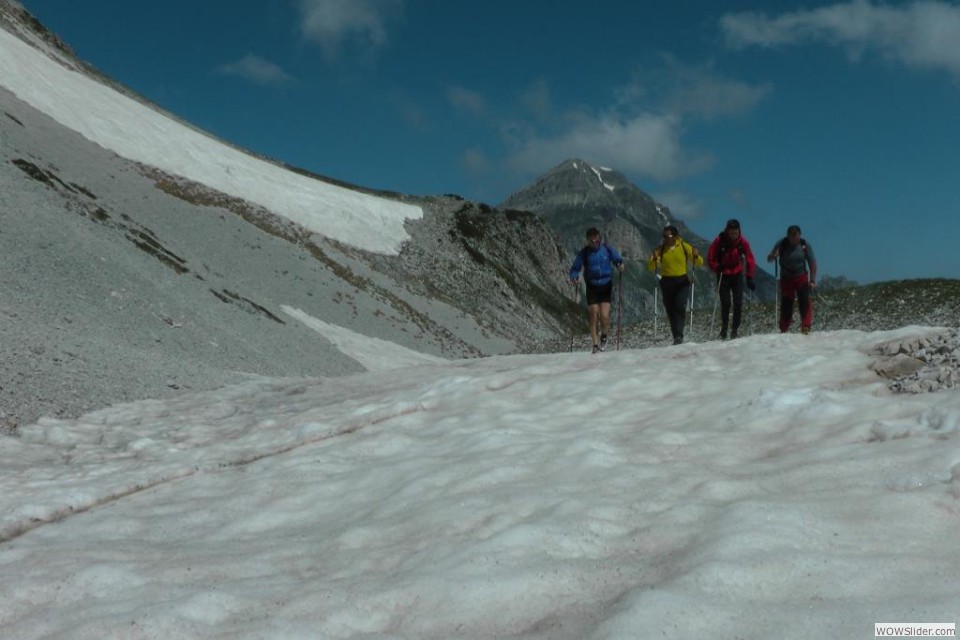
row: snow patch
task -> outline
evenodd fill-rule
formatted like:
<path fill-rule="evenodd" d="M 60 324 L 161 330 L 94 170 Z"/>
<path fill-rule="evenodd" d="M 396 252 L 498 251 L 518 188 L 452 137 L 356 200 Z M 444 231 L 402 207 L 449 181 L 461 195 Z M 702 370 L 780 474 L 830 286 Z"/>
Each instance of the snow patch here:
<path fill-rule="evenodd" d="M 420 207 L 368 195 L 306 177 L 240 151 L 175 121 L 83 74 L 67 68 L 5 30 L 0 28 L 0 83 L 30 105 L 90 140 L 124 157 L 206 185 L 216 190 L 260 205 L 314 232 L 359 248 L 382 254 L 397 254 L 408 236 L 404 228 L 404 220 L 421 218 L 423 213 Z"/>

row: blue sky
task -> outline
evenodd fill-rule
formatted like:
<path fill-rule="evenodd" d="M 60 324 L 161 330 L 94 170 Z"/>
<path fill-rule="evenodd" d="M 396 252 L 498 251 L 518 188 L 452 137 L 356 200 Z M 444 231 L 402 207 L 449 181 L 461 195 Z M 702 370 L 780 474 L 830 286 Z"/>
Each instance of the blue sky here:
<path fill-rule="evenodd" d="M 789 224 L 799 224 L 817 252 L 821 271 L 865 282 L 913 277 L 960 277 L 955 248 L 960 226 L 960 2 L 896 2 L 674 1 L 669 3 L 553 0 L 494 0 L 478 3 L 431 0 L 171 0 L 162 3 L 86 0 L 79 12 L 75 0 L 21 0 L 22 4 L 94 66 L 186 120 L 235 144 L 315 172 L 365 186 L 416 194 L 455 193 L 494 205 L 565 159 L 577 157 L 621 171 L 706 238 L 714 237 L 728 217 L 738 217 L 757 252 L 765 254 Z"/>

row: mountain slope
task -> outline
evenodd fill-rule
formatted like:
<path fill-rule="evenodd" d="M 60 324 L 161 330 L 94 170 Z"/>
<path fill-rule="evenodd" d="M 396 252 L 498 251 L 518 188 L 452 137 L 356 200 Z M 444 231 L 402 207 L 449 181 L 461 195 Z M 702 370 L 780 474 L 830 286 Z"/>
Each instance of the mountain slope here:
<path fill-rule="evenodd" d="M 156 133 L 195 141 L 201 134 L 138 100 L 134 115 L 99 108 L 117 103 L 116 88 L 71 56 L 67 47 L 9 0 L 0 0 L 0 217 L 0 300 L 0 421 L 18 425 L 46 415 L 71 416 L 116 402 L 216 387 L 255 376 L 336 376 L 382 365 L 358 361 L 337 344 L 340 328 L 436 357 L 455 358 L 514 352 L 533 342 L 565 333 L 575 312 L 562 287 L 561 251 L 550 228 L 537 216 L 509 214 L 453 197 L 416 198 L 353 188 L 249 156 L 210 138 L 189 148 L 201 162 L 197 171 L 178 173 L 179 161 L 160 166 L 125 157 L 122 151 L 138 144 L 149 158 Z M 256 199 L 207 178 L 253 168 L 297 188 L 309 202 L 307 218 L 289 215 L 270 180 L 261 180 Z M 57 119 L 65 110 L 100 131 L 116 123 L 123 146 L 111 148 L 111 138 L 90 139 L 92 127 L 69 127 Z M 61 71 L 85 90 L 66 101 Z"/>

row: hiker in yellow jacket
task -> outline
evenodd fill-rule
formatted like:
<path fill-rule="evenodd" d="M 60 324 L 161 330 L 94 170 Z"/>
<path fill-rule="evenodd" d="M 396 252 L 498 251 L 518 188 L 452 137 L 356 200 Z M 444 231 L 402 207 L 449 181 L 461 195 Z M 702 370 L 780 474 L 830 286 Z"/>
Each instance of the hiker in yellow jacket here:
<path fill-rule="evenodd" d="M 660 279 L 659 283 L 665 308 L 669 321 L 674 345 L 683 343 L 686 305 L 692 278 L 689 271 L 692 266 L 703 266 L 703 258 L 697 249 L 682 239 L 675 225 L 664 226 L 662 244 L 654 249 L 647 263 L 649 271 L 659 270 Z"/>

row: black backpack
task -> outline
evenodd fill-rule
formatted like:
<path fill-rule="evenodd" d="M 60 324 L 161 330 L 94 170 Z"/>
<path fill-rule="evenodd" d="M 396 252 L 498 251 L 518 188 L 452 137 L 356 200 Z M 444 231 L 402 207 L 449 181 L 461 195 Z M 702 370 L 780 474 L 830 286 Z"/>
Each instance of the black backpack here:
<path fill-rule="evenodd" d="M 741 242 L 739 238 L 735 243 L 730 240 L 725 232 L 721 232 L 718 236 L 718 253 L 717 260 L 721 267 L 724 263 L 724 258 L 727 252 L 731 251 L 737 254 L 738 262 L 742 261 L 743 257 L 740 250 Z"/>
<path fill-rule="evenodd" d="M 789 248 L 789 238 L 785 236 L 786 237 L 782 238 L 778 245 L 778 251 L 779 255 L 784 255 L 785 250 Z M 801 237 L 800 244 L 803 249 L 805 258 L 807 255 L 807 245 L 805 239 Z"/>

